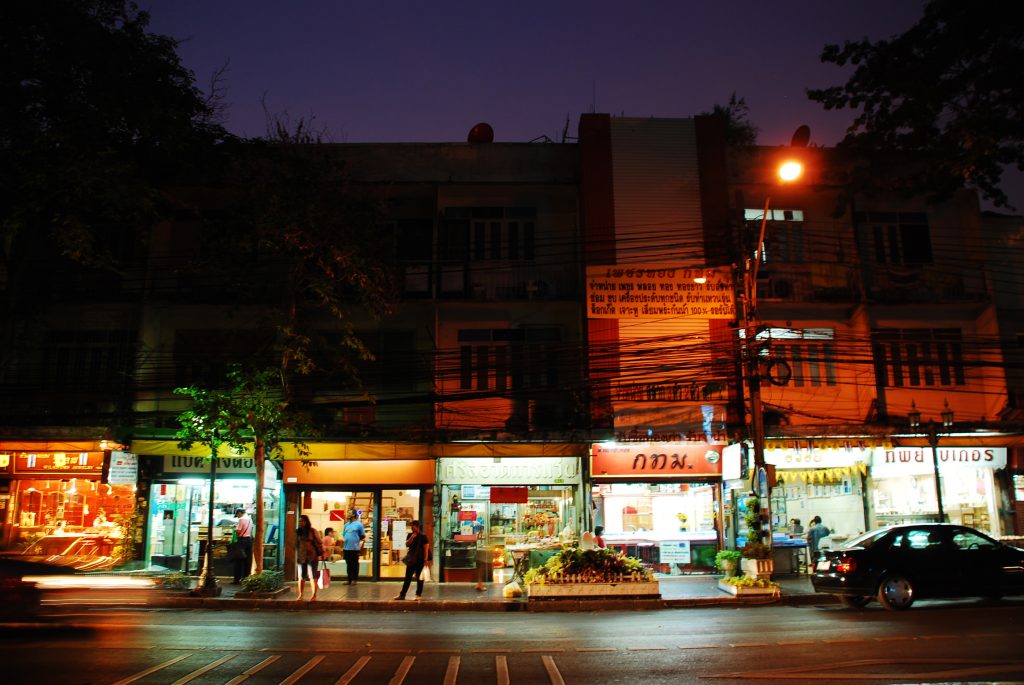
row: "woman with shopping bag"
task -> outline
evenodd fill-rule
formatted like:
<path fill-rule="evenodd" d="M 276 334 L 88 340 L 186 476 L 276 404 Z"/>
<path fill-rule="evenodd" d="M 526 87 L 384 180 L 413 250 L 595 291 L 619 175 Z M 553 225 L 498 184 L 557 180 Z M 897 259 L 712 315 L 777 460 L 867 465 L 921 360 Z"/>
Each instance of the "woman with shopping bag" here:
<path fill-rule="evenodd" d="M 310 602 L 316 599 L 318 587 L 317 566 L 324 554 L 323 544 L 319 531 L 312 527 L 310 519 L 307 515 L 301 515 L 296 531 L 295 544 L 295 551 L 299 574 L 297 599 L 301 601 L 304 595 L 305 583 L 309 580 L 312 591 Z"/>
<path fill-rule="evenodd" d="M 406 543 L 407 552 L 402 560 L 406 567 L 405 576 L 401 592 L 394 599 L 399 600 L 404 600 L 414 577 L 416 580 L 416 592 L 415 599 L 420 601 L 424 583 L 423 571 L 425 566 L 429 563 L 429 540 L 421 531 L 421 526 L 419 520 L 415 520 L 410 523 L 411 531 L 407 536 Z"/>

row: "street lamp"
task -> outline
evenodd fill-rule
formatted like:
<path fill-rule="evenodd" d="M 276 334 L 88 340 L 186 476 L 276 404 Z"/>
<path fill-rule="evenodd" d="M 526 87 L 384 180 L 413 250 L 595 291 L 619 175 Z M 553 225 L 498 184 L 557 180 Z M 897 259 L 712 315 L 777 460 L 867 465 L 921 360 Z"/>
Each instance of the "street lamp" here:
<path fill-rule="evenodd" d="M 770 192 L 765 198 L 758 239 L 755 249 L 752 264 L 744 253 L 743 305 L 740 324 L 743 330 L 741 354 L 746 366 L 745 372 L 750 398 L 750 435 L 754 450 L 755 479 L 758 484 L 756 490 L 762 511 L 766 512 L 767 546 L 773 547 L 771 503 L 771 484 L 767 481 L 762 491 L 760 483 L 768 477 L 761 474 L 765 471 L 765 436 L 763 408 L 761 398 L 761 385 L 762 375 L 760 351 L 754 343 L 758 333 L 757 294 L 757 274 L 764 252 L 764 241 L 771 204 Z M 786 159 L 776 167 L 778 181 L 783 184 L 793 183 L 803 176 L 803 164 L 795 159 Z M 791 140 L 790 148 L 806 147 L 810 135 L 809 126 L 798 127 Z"/>
<path fill-rule="evenodd" d="M 944 523 L 945 519 L 942 496 L 939 463 L 937 448 L 939 444 L 939 437 L 942 432 L 948 434 L 954 422 L 954 412 L 949 407 L 947 400 L 944 404 L 945 408 L 941 415 L 943 431 L 940 433 L 938 424 L 931 418 L 922 428 L 932 451 L 934 483 L 937 503 L 937 521 Z M 920 432 L 921 426 L 921 414 L 916 408 L 916 406 L 912 400 L 912 409 L 907 415 L 909 427 L 916 432 Z"/>

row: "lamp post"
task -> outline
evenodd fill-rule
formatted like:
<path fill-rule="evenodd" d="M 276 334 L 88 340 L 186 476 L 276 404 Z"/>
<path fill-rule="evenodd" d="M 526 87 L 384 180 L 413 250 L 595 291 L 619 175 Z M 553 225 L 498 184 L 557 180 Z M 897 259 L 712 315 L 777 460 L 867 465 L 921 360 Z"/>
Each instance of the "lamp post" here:
<path fill-rule="evenodd" d="M 932 419 L 922 426 L 921 421 L 921 413 L 916 409 L 916 405 L 912 401 L 912 409 L 907 416 L 910 428 L 916 432 L 920 432 L 923 426 L 925 436 L 932 451 L 934 483 L 937 505 L 937 521 L 941 523 L 945 521 L 941 487 L 940 470 L 937 448 L 939 444 L 939 438 L 942 433 L 948 433 L 954 422 L 954 412 L 950 409 L 947 400 L 944 410 L 941 414 L 943 432 L 939 430 L 939 425 Z"/>
<path fill-rule="evenodd" d="M 756 490 L 767 527 L 767 545 L 772 548 L 773 542 L 770 481 L 761 487 L 762 478 L 766 479 L 765 468 L 765 437 L 763 407 L 761 397 L 762 361 L 759 346 L 755 344 L 758 333 L 757 292 L 757 273 L 764 254 L 764 241 L 771 204 L 771 195 L 766 194 L 758 238 L 752 261 L 744 254 L 743 305 L 740 315 L 740 324 L 742 331 L 741 352 L 750 400 L 750 438 L 753 444 Z M 800 180 L 804 166 L 798 161 L 790 159 L 781 163 L 776 169 L 779 183 L 786 184 Z M 790 147 L 805 147 L 809 139 L 809 127 L 801 126 L 794 134 Z"/>

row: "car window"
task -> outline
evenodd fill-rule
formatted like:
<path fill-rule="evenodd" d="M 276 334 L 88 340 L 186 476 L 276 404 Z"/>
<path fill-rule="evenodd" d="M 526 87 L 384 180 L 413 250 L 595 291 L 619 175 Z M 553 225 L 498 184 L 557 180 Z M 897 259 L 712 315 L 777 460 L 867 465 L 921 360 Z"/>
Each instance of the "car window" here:
<path fill-rule="evenodd" d="M 960 529 L 955 532 L 953 536 L 953 542 L 960 550 L 977 549 L 993 549 L 997 546 L 995 542 L 975 533 L 971 531 Z"/>
<path fill-rule="evenodd" d="M 933 549 L 941 546 L 942 542 L 941 532 L 933 530 L 914 529 L 906 532 L 906 547 L 912 550 L 920 550 Z"/>
<path fill-rule="evenodd" d="M 858 547 L 868 548 L 882 540 L 889 532 L 889 528 L 882 528 L 870 531 L 853 538 L 842 545 L 843 549 Z"/>

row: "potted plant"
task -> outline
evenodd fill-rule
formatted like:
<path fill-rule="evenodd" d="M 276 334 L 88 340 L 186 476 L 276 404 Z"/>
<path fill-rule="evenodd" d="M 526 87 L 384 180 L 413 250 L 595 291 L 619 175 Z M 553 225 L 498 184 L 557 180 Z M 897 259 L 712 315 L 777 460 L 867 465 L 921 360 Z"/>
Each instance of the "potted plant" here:
<path fill-rule="evenodd" d="M 766 578 L 756 578 L 744 575 L 724 578 L 718 581 L 719 589 L 734 595 L 766 595 L 775 597 L 779 596 L 781 589 L 779 584 Z"/>
<path fill-rule="evenodd" d="M 732 550 L 724 549 L 717 552 L 715 558 L 715 565 L 719 570 L 723 572 L 727 579 L 736 575 L 736 571 L 740 563 L 743 554 L 738 550 Z"/>
<path fill-rule="evenodd" d="M 744 518 L 747 528 L 747 542 L 741 549 L 741 566 L 744 576 L 767 579 L 771 577 L 773 570 L 772 550 L 771 546 L 761 541 L 762 537 L 761 517 L 759 511 L 759 498 L 751 497 L 746 500 L 747 510 Z"/>
<path fill-rule="evenodd" d="M 266 570 L 260 573 L 253 574 L 243 579 L 241 583 L 241 590 L 234 594 L 235 598 L 262 599 L 271 599 L 286 591 L 282 571 Z"/>

